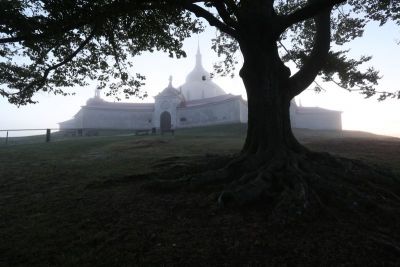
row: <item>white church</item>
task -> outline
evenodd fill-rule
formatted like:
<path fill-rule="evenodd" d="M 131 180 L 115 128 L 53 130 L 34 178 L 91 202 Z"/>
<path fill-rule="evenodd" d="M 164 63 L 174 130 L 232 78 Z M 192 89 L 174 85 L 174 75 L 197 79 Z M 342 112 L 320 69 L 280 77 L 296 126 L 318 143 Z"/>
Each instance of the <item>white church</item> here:
<path fill-rule="evenodd" d="M 60 130 L 79 130 L 80 133 L 91 130 L 109 129 L 128 130 L 148 130 L 152 129 L 163 132 L 179 128 L 238 123 L 247 123 L 248 110 L 246 101 L 239 95 L 228 94 L 220 87 L 212 81 L 210 73 L 205 70 L 202 64 L 202 57 L 198 48 L 194 69 L 187 75 L 185 83 L 177 88 L 173 88 L 171 76 L 168 86 L 157 95 L 154 103 L 136 103 L 108 102 L 102 99 L 97 89 L 94 97 L 89 99 L 80 109 L 73 119 L 59 123 Z M 298 128 L 342 130 L 341 112 L 314 107 L 305 107 L 297 106 L 293 100 L 290 111 L 292 127 Z"/>

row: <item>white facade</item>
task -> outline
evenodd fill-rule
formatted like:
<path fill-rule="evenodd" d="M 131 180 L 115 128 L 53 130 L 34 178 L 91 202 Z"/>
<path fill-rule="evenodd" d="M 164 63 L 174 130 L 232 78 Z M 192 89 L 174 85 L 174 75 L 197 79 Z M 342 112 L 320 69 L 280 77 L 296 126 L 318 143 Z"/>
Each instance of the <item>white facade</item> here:
<path fill-rule="evenodd" d="M 186 127 L 190 127 L 221 124 L 232 123 L 247 123 L 247 104 L 241 97 L 228 94 L 224 95 L 218 96 L 201 100 L 193 101 L 188 102 L 186 106 L 182 107 L 178 107 L 178 113 L 179 121 L 177 125 L 181 128 Z"/>
<path fill-rule="evenodd" d="M 234 123 L 247 123 L 248 115 L 247 102 L 243 100 L 241 96 L 226 94 L 223 89 L 212 81 L 210 75 L 202 66 L 201 55 L 198 50 L 196 57 L 195 69 L 189 73 L 184 84 L 177 89 L 173 87 L 171 76 L 168 86 L 155 97 L 155 103 L 146 104 L 138 103 L 113 103 L 102 100 L 98 91 L 96 91 L 95 97 L 88 100 L 85 106 L 70 120 L 59 123 L 60 130 L 71 129 L 123 129 L 136 130 L 155 129 L 167 131 L 179 128 Z M 328 110 L 320 108 L 299 107 L 292 101 L 290 112 L 292 125 L 294 128 L 327 129 L 341 130 L 341 112 Z"/>
<path fill-rule="evenodd" d="M 185 100 L 180 92 L 173 88 L 172 83 L 172 77 L 170 77 L 170 82 L 168 87 L 155 97 L 154 111 L 153 118 L 153 128 L 160 129 L 161 127 L 161 115 L 166 112 L 171 117 L 170 126 L 171 129 L 175 129 L 178 125 L 179 118 L 178 114 L 177 107 L 181 105 Z"/>

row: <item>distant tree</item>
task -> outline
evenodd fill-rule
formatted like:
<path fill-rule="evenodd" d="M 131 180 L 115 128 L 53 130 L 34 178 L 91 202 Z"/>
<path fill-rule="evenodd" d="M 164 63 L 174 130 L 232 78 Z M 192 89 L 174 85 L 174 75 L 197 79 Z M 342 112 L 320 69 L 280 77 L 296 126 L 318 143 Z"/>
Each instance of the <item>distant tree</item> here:
<path fill-rule="evenodd" d="M 279 207 L 289 204 L 298 211 L 333 195 L 340 198 L 344 178 L 355 164 L 323 154 L 311 152 L 297 141 L 292 132 L 289 113 L 290 100 L 309 87 L 318 75 L 328 81 L 334 79 L 342 86 L 350 90 L 358 90 L 367 97 L 378 93 L 374 87 L 380 77 L 375 69 L 361 67 L 372 58 L 366 55 L 358 59 L 349 58 L 346 50 L 340 50 L 341 45 L 362 36 L 366 25 L 372 21 L 378 21 L 382 25 L 391 20 L 400 23 L 400 1 L 380 0 L 165 0 L 50 0 L 44 1 L 15 0 L 0 2 L 0 66 L 1 94 L 17 105 L 32 103 L 32 95 L 40 90 L 64 94 L 60 87 L 83 85 L 87 79 L 98 80 L 100 88 L 109 87 L 114 94 L 119 89 L 129 95 L 138 95 L 144 76 L 130 73 L 131 57 L 146 51 L 162 50 L 176 57 L 185 56 L 181 42 L 189 36 L 202 30 L 201 18 L 219 30 L 220 34 L 214 41 L 213 48 L 223 59 L 222 63 L 216 65 L 216 73 L 229 74 L 236 62 L 235 53 L 240 51 L 245 62 L 239 71 L 247 92 L 249 114 L 247 136 L 241 154 L 219 174 L 229 184 L 219 198 L 221 205 L 231 201 L 242 204 L 265 198 L 269 199 Z M 284 63 L 290 60 L 296 61 L 299 70 L 293 74 Z M 400 93 L 381 93 L 379 98 L 394 97 L 400 98 Z M 333 177 L 342 178 L 342 184 L 332 181 Z"/>

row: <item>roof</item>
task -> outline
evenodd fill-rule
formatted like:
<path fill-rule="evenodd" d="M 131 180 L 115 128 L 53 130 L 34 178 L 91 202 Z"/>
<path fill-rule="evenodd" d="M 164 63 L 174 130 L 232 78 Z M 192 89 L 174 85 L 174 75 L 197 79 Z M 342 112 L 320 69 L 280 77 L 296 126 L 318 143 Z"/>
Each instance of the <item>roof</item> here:
<path fill-rule="evenodd" d="M 226 101 L 238 99 L 242 99 L 240 95 L 224 94 L 225 95 L 221 95 L 209 98 L 200 99 L 188 101 L 185 102 L 185 107 L 194 107 L 211 104 L 214 104 Z"/>
<path fill-rule="evenodd" d="M 180 99 L 181 95 L 180 92 L 176 89 L 172 87 L 168 87 L 166 88 L 155 97 L 179 97 Z"/>
<path fill-rule="evenodd" d="M 143 110 L 153 110 L 154 108 L 154 103 L 134 103 L 114 102 L 108 102 L 104 101 L 102 102 L 90 103 L 90 104 L 83 107 L 87 108 L 116 109 L 124 109 Z"/>
<path fill-rule="evenodd" d="M 296 113 L 306 114 L 323 113 L 342 113 L 342 111 L 332 110 L 322 108 L 318 107 L 297 107 L 296 109 Z"/>
<path fill-rule="evenodd" d="M 291 107 L 294 108 L 295 112 L 299 114 L 307 114 L 326 113 L 343 113 L 342 111 L 332 110 L 327 109 L 318 107 L 308 107 L 298 106 L 294 100 L 294 98 L 291 102 Z"/>
<path fill-rule="evenodd" d="M 169 84 L 167 88 L 166 88 L 156 96 L 154 97 L 175 97 L 181 99 L 181 101 L 184 101 L 184 98 L 180 91 L 173 87 L 172 82 L 172 76 L 170 76 L 169 80 Z"/>

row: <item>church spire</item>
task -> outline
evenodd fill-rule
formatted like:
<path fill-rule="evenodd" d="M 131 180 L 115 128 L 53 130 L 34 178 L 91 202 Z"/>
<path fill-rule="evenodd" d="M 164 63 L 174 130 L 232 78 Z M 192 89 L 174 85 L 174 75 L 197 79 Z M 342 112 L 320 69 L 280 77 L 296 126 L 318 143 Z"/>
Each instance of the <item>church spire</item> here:
<path fill-rule="evenodd" d="M 171 74 L 169 77 L 169 83 L 168 87 L 170 88 L 174 87 L 172 85 L 173 77 Z"/>
<path fill-rule="evenodd" d="M 198 41 L 198 46 L 196 56 L 196 67 L 202 67 L 202 56 L 200 51 L 200 47 L 199 40 Z"/>

